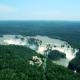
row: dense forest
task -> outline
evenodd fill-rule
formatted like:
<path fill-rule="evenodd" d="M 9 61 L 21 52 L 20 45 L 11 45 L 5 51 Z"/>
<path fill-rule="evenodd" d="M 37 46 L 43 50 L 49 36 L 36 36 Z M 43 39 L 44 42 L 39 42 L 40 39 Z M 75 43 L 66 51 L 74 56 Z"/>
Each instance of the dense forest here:
<path fill-rule="evenodd" d="M 80 80 L 80 74 L 78 73 L 74 73 L 73 71 L 66 68 L 52 63 L 50 59 L 47 59 L 46 65 L 46 69 L 44 74 L 43 65 L 44 59 L 45 57 L 28 48 L 26 47 L 11 45 L 5 45 L 7 46 L 0 45 L 0 80 Z M 33 58 L 31 57 L 36 56 L 40 59 L 41 59 L 42 63 L 40 66 L 35 63 L 36 64 L 29 63 L 29 61 L 35 61 L 31 59 Z"/>
<path fill-rule="evenodd" d="M 80 73 L 80 50 L 78 53 L 77 51 L 76 57 L 70 61 L 68 68 L 77 72 Z"/>

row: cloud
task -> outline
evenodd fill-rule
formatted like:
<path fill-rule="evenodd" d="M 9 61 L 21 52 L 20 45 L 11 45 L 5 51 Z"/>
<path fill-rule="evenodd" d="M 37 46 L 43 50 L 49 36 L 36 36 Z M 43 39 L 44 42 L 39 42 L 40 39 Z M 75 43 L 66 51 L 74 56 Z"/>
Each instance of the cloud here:
<path fill-rule="evenodd" d="M 14 12 L 16 9 L 13 7 L 6 5 L 4 5 L 0 4 L 0 13 L 9 12 Z"/>

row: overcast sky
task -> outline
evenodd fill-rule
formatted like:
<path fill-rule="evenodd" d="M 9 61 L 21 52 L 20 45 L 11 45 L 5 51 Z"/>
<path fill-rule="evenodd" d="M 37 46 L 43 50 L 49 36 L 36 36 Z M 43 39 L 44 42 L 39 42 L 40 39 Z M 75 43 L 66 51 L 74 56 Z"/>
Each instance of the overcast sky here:
<path fill-rule="evenodd" d="M 80 0 L 0 0 L 0 20 L 80 20 Z"/>

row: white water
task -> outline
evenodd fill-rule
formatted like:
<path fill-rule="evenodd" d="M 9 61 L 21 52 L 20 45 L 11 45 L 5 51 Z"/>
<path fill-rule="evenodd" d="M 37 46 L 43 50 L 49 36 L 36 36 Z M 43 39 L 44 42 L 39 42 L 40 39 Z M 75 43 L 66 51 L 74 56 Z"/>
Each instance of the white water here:
<path fill-rule="evenodd" d="M 52 50 L 57 50 L 64 53 L 65 55 L 66 53 L 66 57 L 69 61 L 73 59 L 74 57 L 75 59 L 75 55 L 77 51 L 78 53 L 78 49 L 75 49 L 70 46 L 66 41 L 64 41 L 57 39 L 53 39 L 46 36 L 35 36 L 37 37 L 33 37 L 42 41 L 42 44 L 39 46 L 38 51 L 39 52 L 43 54 L 44 54 L 44 51 L 48 48 L 46 48 L 48 44 L 50 44 L 52 48 Z M 63 45 L 64 45 L 64 47 L 60 47 Z M 55 48 L 55 46 L 56 46 L 56 47 Z"/>
<path fill-rule="evenodd" d="M 30 48 L 35 50 L 36 48 L 36 46 L 34 45 L 30 45 L 28 44 L 28 40 L 29 38 L 33 38 L 38 39 L 42 41 L 42 43 L 38 48 L 37 52 L 41 54 L 44 54 L 44 52 L 47 48 L 47 46 L 49 43 L 52 48 L 52 50 L 57 50 L 64 53 L 65 55 L 66 53 L 66 60 L 62 59 L 58 61 L 61 62 L 62 62 L 61 65 L 62 65 L 63 62 L 63 64 L 63 66 L 65 62 L 67 66 L 70 60 L 71 61 L 74 57 L 75 59 L 76 54 L 75 56 L 76 52 L 78 52 L 78 49 L 75 49 L 70 46 L 66 41 L 64 41 L 57 39 L 50 38 L 46 36 L 38 36 L 40 35 L 36 36 L 28 36 L 24 37 L 20 35 L 18 35 L 17 34 L 18 38 L 19 39 L 15 38 L 16 35 L 3 35 L 3 37 L 0 37 L 0 44 L 7 45 L 14 44 L 15 45 L 19 45 L 26 46 L 30 47 Z M 21 38 L 24 38 L 24 40 L 21 40 Z M 62 47 L 60 46 L 65 45 Z"/>

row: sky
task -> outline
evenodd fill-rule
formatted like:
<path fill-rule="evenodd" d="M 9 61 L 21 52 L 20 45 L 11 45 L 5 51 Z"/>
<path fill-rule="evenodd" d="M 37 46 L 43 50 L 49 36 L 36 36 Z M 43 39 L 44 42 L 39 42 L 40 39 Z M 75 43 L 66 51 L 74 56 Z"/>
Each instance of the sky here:
<path fill-rule="evenodd" d="M 0 0 L 0 20 L 80 20 L 80 0 Z"/>

